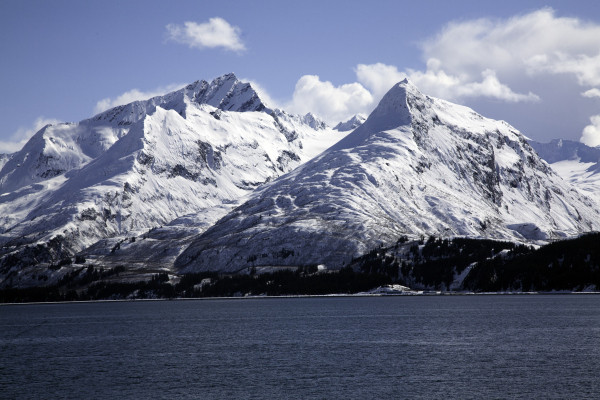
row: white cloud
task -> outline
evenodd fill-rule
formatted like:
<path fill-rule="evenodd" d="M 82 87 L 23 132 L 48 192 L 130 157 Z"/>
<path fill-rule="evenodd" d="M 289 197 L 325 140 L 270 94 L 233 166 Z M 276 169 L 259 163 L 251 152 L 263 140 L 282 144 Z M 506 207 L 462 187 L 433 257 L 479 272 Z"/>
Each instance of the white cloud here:
<path fill-rule="evenodd" d="M 19 151 L 30 138 L 37 132 L 45 126 L 49 124 L 56 124 L 61 122 L 59 120 L 52 118 L 38 117 L 30 127 L 21 127 L 15 132 L 11 136 L 8 141 L 0 141 L 0 153 L 13 153 Z"/>
<path fill-rule="evenodd" d="M 589 98 L 596 98 L 594 97 L 600 98 L 600 89 L 596 88 L 592 88 L 582 93 L 581 92 L 582 96 Z"/>
<path fill-rule="evenodd" d="M 171 84 L 166 86 L 160 87 L 153 90 L 145 91 L 134 89 L 128 91 L 113 98 L 105 98 L 97 102 L 96 106 L 94 108 L 94 114 L 97 114 L 117 106 L 127 104 L 139 100 L 146 100 L 153 97 L 162 95 L 179 89 L 186 85 L 183 84 Z"/>
<path fill-rule="evenodd" d="M 480 82 L 470 82 L 460 86 L 458 86 L 456 92 L 459 97 L 486 97 L 511 102 L 534 101 L 540 100 L 538 96 L 530 92 L 527 94 L 514 93 L 507 85 L 500 83 L 496 75 L 496 72 L 490 69 L 486 69 L 481 73 L 483 80 Z"/>
<path fill-rule="evenodd" d="M 428 62 L 425 70 L 408 70 L 401 72 L 395 67 L 381 64 L 359 65 L 357 69 L 358 80 L 379 95 L 382 86 L 391 86 L 405 74 L 420 88 L 431 95 L 452 100 L 464 98 L 485 97 L 509 102 L 538 101 L 539 97 L 526 88 L 515 90 L 506 82 L 519 82 L 518 86 L 523 86 L 531 76 L 566 74 L 575 77 L 579 85 L 600 85 L 600 43 L 597 39 L 600 35 L 600 25 L 583 22 L 575 18 L 556 17 L 553 9 L 545 8 L 537 11 L 507 19 L 480 19 L 450 23 L 437 35 L 422 44 L 423 57 Z"/>
<path fill-rule="evenodd" d="M 407 72 L 410 80 L 425 93 L 448 100 L 457 100 L 459 96 L 458 97 L 457 89 L 467 82 L 462 82 L 459 77 L 453 76 L 440 69 L 440 64 L 439 60 L 433 58 L 428 60 L 426 69 L 424 72 L 416 70 L 408 69 Z"/>
<path fill-rule="evenodd" d="M 0 141 L 0 154 L 8 154 L 13 153 L 18 151 L 22 148 L 26 141 L 22 143 L 18 142 L 4 141 Z"/>
<path fill-rule="evenodd" d="M 321 81 L 318 75 L 304 75 L 297 82 L 291 103 L 285 107 L 293 113 L 303 114 L 308 112 L 312 112 L 322 118 L 329 124 L 334 124 L 347 119 L 355 114 L 363 112 L 373 105 L 374 99 L 370 92 L 358 83 L 352 83 L 339 86 L 334 86 L 330 81 Z"/>
<path fill-rule="evenodd" d="M 438 97 L 450 100 L 459 100 L 465 98 L 485 97 L 509 102 L 538 101 L 539 97 L 532 93 L 525 94 L 517 93 L 498 80 L 495 71 L 488 69 L 482 72 L 480 81 L 471 80 L 466 74 L 460 77 L 450 75 L 439 68 L 440 64 L 437 59 L 429 59 L 426 72 L 414 70 L 399 71 L 397 67 L 381 63 L 369 64 L 359 64 L 355 70 L 358 82 L 343 85 L 336 87 L 330 81 L 322 82 L 317 75 L 306 75 L 300 78 L 296 85 L 292 102 L 285 107 L 294 113 L 304 113 L 312 111 L 331 124 L 337 122 L 345 120 L 358 113 L 368 114 L 376 104 L 393 85 L 408 77 L 417 87 L 425 93 Z"/>
<path fill-rule="evenodd" d="M 481 19 L 450 23 L 436 36 L 423 44 L 423 52 L 425 59 L 436 58 L 447 72 L 454 75 L 466 73 L 471 76 L 476 75 L 486 69 L 493 69 L 502 74 L 522 74 L 526 71 L 535 74 L 543 71 L 553 73 L 571 73 L 584 80 L 595 80 L 600 78 L 599 69 L 591 67 L 598 62 L 600 29 L 599 25 L 584 22 L 575 18 L 556 17 L 553 9 L 545 8 L 537 11 L 507 19 Z M 588 64 L 584 67 L 573 65 L 580 62 Z"/>
<path fill-rule="evenodd" d="M 600 53 L 594 56 L 590 56 L 585 54 L 567 54 L 559 52 L 555 52 L 552 54 L 532 57 L 528 62 L 531 73 L 539 73 L 544 72 L 554 74 L 565 74 L 575 76 L 580 85 L 600 85 Z"/>
<path fill-rule="evenodd" d="M 191 47 L 200 49 L 221 47 L 227 50 L 239 52 L 245 50 L 245 46 L 240 37 L 241 32 L 240 28 L 231 25 L 225 20 L 216 16 L 215 18 L 210 18 L 208 22 L 199 23 L 187 21 L 183 25 L 175 24 L 170 24 L 166 26 L 168 39 L 176 42 L 185 44 Z"/>
<path fill-rule="evenodd" d="M 583 129 L 582 135 L 580 141 L 585 144 L 589 146 L 595 147 L 596 146 L 600 146 L 600 115 L 596 115 L 591 117 L 590 118 L 591 124 L 587 126 Z"/>

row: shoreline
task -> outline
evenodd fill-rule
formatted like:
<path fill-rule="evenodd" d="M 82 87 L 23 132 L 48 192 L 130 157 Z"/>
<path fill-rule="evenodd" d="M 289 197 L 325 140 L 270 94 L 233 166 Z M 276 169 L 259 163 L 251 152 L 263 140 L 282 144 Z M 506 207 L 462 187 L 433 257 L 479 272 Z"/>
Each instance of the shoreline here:
<path fill-rule="evenodd" d="M 206 297 L 196 297 L 186 298 L 182 297 L 168 298 L 113 299 L 87 300 L 35 302 L 24 302 L 0 303 L 0 307 L 4 306 L 21 305 L 41 305 L 64 304 L 84 304 L 88 303 L 139 302 L 178 301 L 219 300 L 232 300 L 281 299 L 304 298 L 333 298 L 356 297 L 429 297 L 447 296 L 449 297 L 462 296 L 531 296 L 550 295 L 555 296 L 578 295 L 600 295 L 600 291 L 592 292 L 551 291 L 549 292 L 482 292 L 478 293 L 474 292 L 441 292 L 419 293 L 377 293 L 335 294 L 313 295 L 303 295 L 251 296 Z"/>

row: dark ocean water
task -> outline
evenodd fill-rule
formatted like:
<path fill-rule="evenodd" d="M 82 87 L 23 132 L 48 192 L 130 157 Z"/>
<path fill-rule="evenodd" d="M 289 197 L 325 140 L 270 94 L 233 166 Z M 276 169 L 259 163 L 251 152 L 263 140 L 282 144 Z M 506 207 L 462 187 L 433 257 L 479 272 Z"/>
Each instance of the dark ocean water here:
<path fill-rule="evenodd" d="M 0 399 L 106 398 L 285 399 L 430 399 L 434 398 L 475 399 L 589 399 L 600 398 L 600 295 L 516 296 L 361 297 L 125 302 L 1 306 L 0 311 Z"/>

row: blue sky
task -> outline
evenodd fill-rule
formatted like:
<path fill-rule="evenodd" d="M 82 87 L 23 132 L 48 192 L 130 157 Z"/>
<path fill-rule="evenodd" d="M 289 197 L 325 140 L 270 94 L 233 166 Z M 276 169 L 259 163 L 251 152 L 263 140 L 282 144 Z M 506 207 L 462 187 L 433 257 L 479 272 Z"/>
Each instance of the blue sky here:
<path fill-rule="evenodd" d="M 368 113 L 390 86 L 407 75 L 424 93 L 464 104 L 489 117 L 506 120 L 532 139 L 544 141 L 559 137 L 600 145 L 600 8 L 595 1 L 368 1 L 311 1 L 293 2 L 265 1 L 53 1 L 3 0 L 0 4 L 0 89 L 0 152 L 15 151 L 43 123 L 55 121 L 80 121 L 107 107 L 123 102 L 164 92 L 199 79 L 210 80 L 229 71 L 256 84 L 272 104 L 300 114 L 311 110 L 332 124 L 357 112 Z"/>

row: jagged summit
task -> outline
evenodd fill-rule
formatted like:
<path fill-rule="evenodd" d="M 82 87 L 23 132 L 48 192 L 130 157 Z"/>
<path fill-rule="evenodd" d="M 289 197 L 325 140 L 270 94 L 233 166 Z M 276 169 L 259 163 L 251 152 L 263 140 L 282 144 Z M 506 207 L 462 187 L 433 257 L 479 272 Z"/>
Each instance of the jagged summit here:
<path fill-rule="evenodd" d="M 108 110 L 96 115 L 92 119 L 98 121 L 104 120 L 115 121 L 122 125 L 128 125 L 136 122 L 144 115 L 153 113 L 156 106 L 177 111 L 180 115 L 185 115 L 185 103 L 207 104 L 225 111 L 236 111 L 240 112 L 269 110 L 250 83 L 240 81 L 233 72 L 214 79 L 210 82 L 199 80 L 192 83 L 179 90 L 146 100 L 137 101 Z"/>
<path fill-rule="evenodd" d="M 194 91 L 193 100 L 198 103 L 211 105 L 224 111 L 236 111 L 240 112 L 253 111 L 262 111 L 268 108 L 261 99 L 256 91 L 252 88 L 251 84 L 239 81 L 234 73 L 230 73 L 214 79 L 211 83 L 204 81 L 197 81 L 192 87 L 198 91 Z"/>

